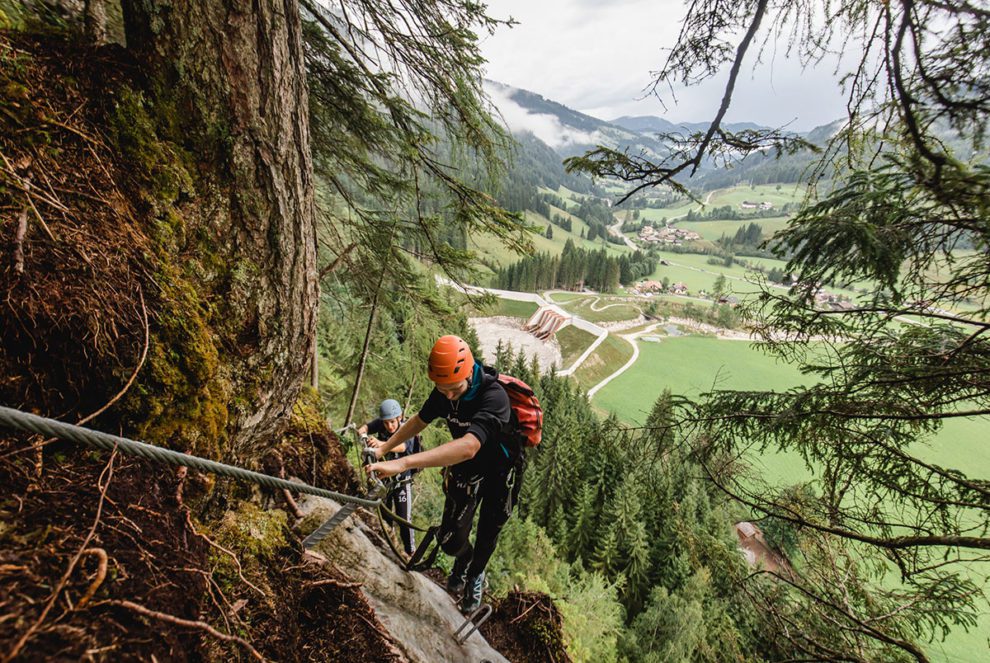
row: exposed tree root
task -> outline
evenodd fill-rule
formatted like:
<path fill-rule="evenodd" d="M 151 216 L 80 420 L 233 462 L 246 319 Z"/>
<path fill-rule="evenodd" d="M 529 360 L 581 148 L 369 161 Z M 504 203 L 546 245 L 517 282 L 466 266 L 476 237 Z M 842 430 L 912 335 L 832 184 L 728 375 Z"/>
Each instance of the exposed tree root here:
<path fill-rule="evenodd" d="M 103 583 L 107 575 L 108 557 L 105 551 L 101 548 L 90 548 L 82 551 L 82 554 L 96 556 L 98 559 L 98 567 L 96 575 L 84 594 L 75 606 L 75 610 L 83 609 Z"/>
<path fill-rule="evenodd" d="M 208 633 L 214 637 L 221 640 L 235 643 L 246 649 L 256 660 L 267 661 L 249 642 L 240 637 L 220 632 L 205 622 L 188 620 L 165 613 L 154 611 L 130 601 L 120 601 L 114 600 L 107 603 L 123 607 L 149 617 L 180 626 L 199 629 Z"/>
<path fill-rule="evenodd" d="M 212 547 L 227 555 L 233 562 L 237 570 L 238 576 L 242 582 L 263 597 L 266 596 L 265 592 L 246 579 L 243 573 L 243 569 L 240 561 L 237 555 L 232 551 L 215 542 L 204 534 L 198 532 L 192 522 L 190 511 L 185 508 L 185 517 L 187 526 L 194 535 L 200 538 Z"/>
<path fill-rule="evenodd" d="M 80 548 L 74 556 L 59 582 L 47 601 L 39 617 L 17 641 L 11 650 L 3 659 L 3 663 L 7 663 L 19 654 L 22 648 L 42 624 L 64 588 L 76 565 L 85 552 L 96 531 L 101 519 L 107 491 L 113 476 L 113 465 L 116 458 L 116 449 L 112 454 L 98 481 L 100 488 L 100 496 L 95 519 Z M 102 481 L 106 475 L 106 482 Z"/>

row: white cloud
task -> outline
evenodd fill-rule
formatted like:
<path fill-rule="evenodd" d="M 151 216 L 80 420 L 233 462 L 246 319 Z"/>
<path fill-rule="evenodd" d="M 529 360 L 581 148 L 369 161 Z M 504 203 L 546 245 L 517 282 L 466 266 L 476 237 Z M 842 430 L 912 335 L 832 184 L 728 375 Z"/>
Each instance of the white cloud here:
<path fill-rule="evenodd" d="M 563 125 L 555 115 L 532 113 L 515 102 L 511 97 L 511 88 L 485 83 L 486 90 L 511 131 L 516 132 L 530 132 L 542 141 L 555 149 L 576 144 L 584 145 L 601 143 L 602 138 L 598 132 L 585 132 Z"/>
<path fill-rule="evenodd" d="M 488 61 L 487 78 L 529 90 L 606 121 L 620 115 L 658 115 L 674 122 L 705 121 L 714 117 L 722 96 L 725 74 L 696 87 L 676 89 L 677 103 L 663 90 L 666 107 L 653 97 L 644 95 L 644 89 L 651 81 L 650 72 L 662 67 L 666 51 L 675 41 L 686 8 L 681 0 L 488 0 L 488 13 L 500 19 L 511 16 L 520 23 L 512 29 L 501 29 L 481 43 Z M 825 62 L 820 68 L 804 71 L 798 62 L 770 49 L 766 62 L 740 76 L 727 120 L 779 125 L 794 121 L 790 128 L 803 131 L 843 116 L 844 104 L 833 70 L 835 62 Z M 747 64 L 751 64 L 756 54 L 750 54 Z"/>

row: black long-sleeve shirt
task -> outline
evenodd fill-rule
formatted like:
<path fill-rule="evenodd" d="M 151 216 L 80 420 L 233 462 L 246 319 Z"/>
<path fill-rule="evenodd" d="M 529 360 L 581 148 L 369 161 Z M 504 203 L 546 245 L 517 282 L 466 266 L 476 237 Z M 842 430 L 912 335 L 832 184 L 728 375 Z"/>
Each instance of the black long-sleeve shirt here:
<path fill-rule="evenodd" d="M 513 463 L 519 452 L 507 433 L 511 416 L 510 402 L 505 390 L 497 381 L 497 371 L 483 366 L 481 371 L 475 373 L 481 378 L 481 385 L 469 401 L 463 395 L 459 400 L 451 401 L 434 388 L 417 415 L 427 424 L 441 417 L 445 419 L 451 436 L 456 439 L 470 433 L 480 441 L 482 447 L 473 458 L 453 466 L 451 470 L 461 477 L 474 478 L 502 471 Z"/>

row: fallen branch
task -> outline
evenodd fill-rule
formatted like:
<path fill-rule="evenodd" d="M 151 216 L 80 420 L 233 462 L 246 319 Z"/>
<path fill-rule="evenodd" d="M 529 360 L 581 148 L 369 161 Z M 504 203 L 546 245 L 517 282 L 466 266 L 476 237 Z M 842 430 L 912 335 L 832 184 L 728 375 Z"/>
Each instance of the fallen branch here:
<path fill-rule="evenodd" d="M 169 614 L 151 610 L 139 604 L 125 600 L 111 600 L 109 604 L 126 608 L 142 615 L 180 626 L 199 629 L 223 641 L 235 643 L 245 648 L 256 660 L 267 661 L 249 642 L 238 636 L 222 633 L 207 623 L 200 621 L 188 620 Z"/>
<path fill-rule="evenodd" d="M 18 640 L 12 649 L 3 659 L 3 663 L 7 663 L 15 658 L 30 638 L 37 630 L 45 619 L 61 593 L 80 559 L 87 549 L 101 520 L 103 507 L 106 499 L 106 494 L 113 476 L 113 466 L 117 453 L 116 447 L 107 464 L 101 473 L 97 483 L 100 488 L 100 496 L 94 521 L 81 546 L 71 561 L 52 594 L 51 594 L 38 618 Z M 105 475 L 106 482 L 102 483 Z"/>
<path fill-rule="evenodd" d="M 341 588 L 350 589 L 359 589 L 363 588 L 363 583 L 352 583 L 344 582 L 333 579 L 323 579 L 312 583 L 308 583 L 303 587 L 308 588 L 330 585 Z"/>
<path fill-rule="evenodd" d="M 538 605 L 541 605 L 541 600 L 537 599 L 535 602 L 519 615 L 511 620 L 510 619 L 510 624 L 513 624 L 520 620 L 534 608 Z"/>
<path fill-rule="evenodd" d="M 303 518 L 303 515 L 289 489 L 283 487 L 282 493 L 288 505 L 293 516 L 297 519 Z M 285 480 L 285 474 L 284 463 L 279 457 L 279 477 Z"/>
<path fill-rule="evenodd" d="M 23 244 L 27 230 L 28 207 L 24 207 L 21 212 L 18 218 L 18 226 L 15 234 L 14 265 L 15 272 L 19 275 L 24 273 L 24 255 Z"/>
<path fill-rule="evenodd" d="M 36 191 L 32 185 L 30 175 L 22 178 L 2 153 L 0 151 L 0 156 L 3 160 L 6 167 L 5 170 L 9 176 L 13 178 L 13 182 L 25 195 L 25 200 L 43 228 L 52 241 L 56 241 L 54 235 L 41 215 L 34 203 L 33 198 L 36 197 L 63 212 L 68 212 L 68 210 L 63 204 L 59 203 Z M 30 159 L 26 162 L 30 165 Z"/>

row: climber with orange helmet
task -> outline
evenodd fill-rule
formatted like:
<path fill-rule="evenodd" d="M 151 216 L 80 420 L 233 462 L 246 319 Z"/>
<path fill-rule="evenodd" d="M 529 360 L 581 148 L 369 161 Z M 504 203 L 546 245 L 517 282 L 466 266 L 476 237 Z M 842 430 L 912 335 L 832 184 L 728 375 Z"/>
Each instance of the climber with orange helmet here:
<path fill-rule="evenodd" d="M 385 478 L 414 468 L 447 467 L 444 484 L 446 499 L 438 537 L 442 549 L 456 560 L 447 581 L 447 590 L 459 598 L 461 611 L 470 614 L 481 605 L 484 587 L 484 570 L 495 548 L 498 536 L 517 500 L 522 477 L 523 449 L 516 436 L 512 435 L 510 398 L 497 380 L 498 372 L 475 361 L 468 343 L 456 336 L 443 336 L 434 345 L 429 358 L 428 374 L 435 387 L 420 410 L 375 450 L 379 458 L 407 439 L 419 433 L 437 418 L 445 418 L 452 439 L 432 449 L 390 460 L 369 465 L 367 470 Z M 481 507 L 474 544 L 469 539 L 475 512 Z"/>

